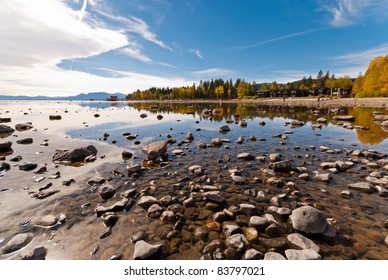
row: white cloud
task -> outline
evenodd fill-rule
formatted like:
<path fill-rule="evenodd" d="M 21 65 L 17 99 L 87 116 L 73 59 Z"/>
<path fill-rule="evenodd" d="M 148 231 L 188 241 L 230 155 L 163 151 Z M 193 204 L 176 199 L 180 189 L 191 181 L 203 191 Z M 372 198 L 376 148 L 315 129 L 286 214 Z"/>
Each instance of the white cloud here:
<path fill-rule="evenodd" d="M 230 76 L 236 74 L 234 71 L 226 69 L 220 68 L 209 68 L 211 69 L 207 69 L 198 71 L 191 72 L 195 75 L 198 76 L 215 77 L 226 76 Z"/>
<path fill-rule="evenodd" d="M 202 60 L 204 60 L 203 56 L 200 50 L 196 49 L 190 49 L 190 52 L 194 53 L 196 56 Z"/>
<path fill-rule="evenodd" d="M 129 92 L 138 88 L 143 89 L 153 86 L 164 85 L 177 86 L 189 84 L 182 79 L 169 79 L 148 75 L 132 73 L 116 78 L 99 76 L 77 71 L 72 71 L 58 67 L 58 64 L 65 60 L 77 61 L 77 58 L 85 58 L 98 55 L 127 46 L 130 55 L 136 55 L 145 61 L 151 60 L 145 56 L 141 56 L 140 50 L 123 32 L 97 26 L 87 19 L 89 15 L 85 9 L 73 10 L 61 0 L 37 0 L 33 1 L 15 0 L 3 0 L 0 12 L 0 36 L 1 40 L 0 57 L 0 94 L 13 95 L 41 95 L 58 96 L 73 95 L 82 92 L 100 91 L 115 92 Z M 80 14 L 83 10 L 84 15 L 83 22 L 80 21 Z M 88 0 L 89 4 L 97 2 L 97 0 Z"/>
<path fill-rule="evenodd" d="M 341 27 L 353 25 L 362 22 L 365 18 L 372 17 L 377 18 L 381 16 L 386 18 L 388 10 L 388 6 L 386 0 L 320 0 L 320 9 L 324 11 L 329 12 L 331 16 L 330 23 L 333 27 Z"/>

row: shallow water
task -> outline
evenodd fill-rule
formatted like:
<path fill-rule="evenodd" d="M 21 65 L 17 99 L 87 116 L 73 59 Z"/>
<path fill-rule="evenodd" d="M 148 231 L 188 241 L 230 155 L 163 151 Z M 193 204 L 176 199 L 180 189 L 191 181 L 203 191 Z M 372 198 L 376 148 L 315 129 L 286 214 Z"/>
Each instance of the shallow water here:
<path fill-rule="evenodd" d="M 224 208 L 250 202 L 259 208 L 268 206 L 255 201 L 254 194 L 262 190 L 268 197 L 291 192 L 287 187 L 272 186 L 264 183 L 268 177 L 264 171 L 268 166 L 268 162 L 238 160 L 236 155 L 246 150 L 255 156 L 267 156 L 272 153 L 281 153 L 284 159 L 291 159 L 294 165 L 306 167 L 311 180 L 305 181 L 292 174 L 278 174 L 286 182 L 293 182 L 299 194 L 297 198 L 285 201 L 282 205 L 292 209 L 305 204 L 312 205 L 321 210 L 329 218 L 334 219 L 337 236 L 331 240 L 315 236 L 311 237 L 321 249 L 323 259 L 388 259 L 388 247 L 383 243 L 387 232 L 384 223 L 388 216 L 387 198 L 381 197 L 377 193 L 367 194 L 354 191 L 352 199 L 343 199 L 340 194 L 351 183 L 361 181 L 374 169 L 380 168 L 367 166 L 367 162 L 362 159 L 346 172 L 334 174 L 330 183 L 317 182 L 312 179 L 314 171 L 324 172 L 319 166 L 322 161 L 348 160 L 353 156 L 342 153 L 327 154 L 320 151 L 318 147 L 325 145 L 334 150 L 372 149 L 384 153 L 388 153 L 388 132 L 383 131 L 380 126 L 372 121 L 374 112 L 388 114 L 388 110 L 383 108 L 351 108 L 259 106 L 254 104 L 218 103 L 183 104 L 177 103 L 119 103 L 114 106 L 103 102 L 83 103 L 61 102 L 2 102 L 0 108 L 0 118 L 9 117 L 13 120 L 5 125 L 13 126 L 18 123 L 31 121 L 36 131 L 16 132 L 2 140 L 15 142 L 19 139 L 31 137 L 35 140 L 31 145 L 20 145 L 13 143 L 13 154 L 6 155 L 6 162 L 15 155 L 22 155 L 24 161 L 48 164 L 49 174 L 60 170 L 61 178 L 54 180 L 46 179 L 39 183 L 33 183 L 34 173 L 19 170 L 15 164 L 0 180 L 0 202 L 0 247 L 18 232 L 32 232 L 35 238 L 25 249 L 8 255 L 0 255 L 0 258 L 16 258 L 32 250 L 35 246 L 42 245 L 47 248 L 47 259 L 107 259 L 116 254 L 121 254 L 124 259 L 132 259 L 134 247 L 130 239 L 132 235 L 140 230 L 144 230 L 150 243 L 166 240 L 174 224 L 147 217 L 146 211 L 136 205 L 128 211 L 117 212 L 118 220 L 109 236 L 99 239 L 105 227 L 94 211 L 99 204 L 110 205 L 120 199 L 120 194 L 133 187 L 157 198 L 170 195 L 181 201 L 190 196 L 189 182 L 197 179 L 187 170 L 189 166 L 197 164 L 203 166 L 210 181 L 201 183 L 216 185 L 225 192 L 226 200 Z M 197 201 L 193 206 L 184 208 L 186 223 L 178 236 L 165 243 L 162 259 L 200 259 L 202 247 L 211 240 L 224 237 L 222 233 L 212 231 L 202 239 L 194 236 L 194 230 L 209 222 L 213 213 L 202 201 Z M 142 172 L 138 179 L 128 177 L 125 166 L 135 163 L 143 164 L 144 156 L 140 149 L 152 141 L 167 140 L 168 135 L 178 141 L 168 147 L 170 165 L 163 168 L 151 168 Z M 51 158 L 55 149 L 81 147 L 90 144 L 95 145 L 99 152 L 97 161 L 79 167 L 52 165 Z M 94 189 L 85 183 L 95 175 L 109 177 L 110 183 L 117 189 L 117 195 L 108 201 L 103 201 Z M 49 213 L 66 213 L 67 221 L 48 230 L 33 226 L 36 220 Z M 28 192 L 43 186 L 53 181 L 53 188 L 60 191 L 42 201 L 31 197 Z M 369 129 L 347 129 L 332 120 L 336 114 L 356 116 L 352 126 L 361 126 Z M 234 185 L 227 170 L 237 168 L 242 170 L 241 175 L 248 179 L 248 184 Z M 230 143 L 225 143 L 219 148 L 199 149 L 199 143 L 208 143 L 215 137 L 230 139 Z M 318 117 L 327 117 L 329 122 L 318 129 L 312 127 Z M 126 162 L 120 157 L 124 149 L 132 152 L 135 156 Z M 292 128 L 287 124 L 295 119 L 304 122 L 303 126 Z M 179 147 L 185 151 L 186 156 L 173 156 L 172 150 Z M 218 109 L 219 113 L 207 116 L 200 114 L 205 109 Z M 232 130 L 226 134 L 218 132 L 219 127 L 227 124 Z M 189 131 L 194 134 L 194 141 L 181 143 Z M 138 135 L 136 139 L 128 140 L 122 135 L 123 131 Z M 75 179 L 76 183 L 67 187 L 62 185 L 62 180 Z M 50 114 L 61 114 L 62 120 L 49 121 Z M 234 143 L 241 135 L 246 139 L 242 144 Z M 256 136 L 256 141 L 248 140 L 251 135 Z M 241 121 L 246 121 L 246 127 L 240 127 Z M 147 118 L 140 118 L 141 113 L 147 113 Z M 41 146 L 46 138 L 49 146 Z M 261 244 L 252 244 L 263 250 Z M 164 118 L 157 121 L 158 113 Z M 97 245 L 99 250 L 91 254 Z M 105 140 L 104 133 L 110 133 Z M 281 135 L 288 139 L 276 137 Z"/>

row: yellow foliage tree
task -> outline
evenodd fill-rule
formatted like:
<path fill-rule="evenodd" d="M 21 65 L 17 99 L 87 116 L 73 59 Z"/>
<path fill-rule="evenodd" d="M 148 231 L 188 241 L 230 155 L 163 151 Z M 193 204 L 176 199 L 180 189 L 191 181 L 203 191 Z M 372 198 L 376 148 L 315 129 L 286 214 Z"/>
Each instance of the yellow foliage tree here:
<path fill-rule="evenodd" d="M 353 92 L 356 97 L 388 97 L 388 55 L 386 56 L 379 56 L 374 59 L 370 62 L 369 66 L 364 76 L 360 75 L 356 80 L 355 85 L 353 88 Z"/>

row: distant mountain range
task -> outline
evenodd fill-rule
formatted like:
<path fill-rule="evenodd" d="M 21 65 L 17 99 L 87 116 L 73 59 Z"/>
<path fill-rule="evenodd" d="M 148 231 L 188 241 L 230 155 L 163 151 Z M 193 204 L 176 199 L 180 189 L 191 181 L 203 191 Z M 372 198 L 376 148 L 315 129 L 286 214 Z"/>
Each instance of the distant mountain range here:
<path fill-rule="evenodd" d="M 73 96 L 59 97 L 37 96 L 14 96 L 0 95 L 0 100 L 72 100 L 76 101 L 87 100 L 104 100 L 109 99 L 110 96 L 115 96 L 119 99 L 124 99 L 128 95 L 121 93 L 117 93 L 111 94 L 104 92 L 93 92 L 89 93 L 83 93 Z"/>

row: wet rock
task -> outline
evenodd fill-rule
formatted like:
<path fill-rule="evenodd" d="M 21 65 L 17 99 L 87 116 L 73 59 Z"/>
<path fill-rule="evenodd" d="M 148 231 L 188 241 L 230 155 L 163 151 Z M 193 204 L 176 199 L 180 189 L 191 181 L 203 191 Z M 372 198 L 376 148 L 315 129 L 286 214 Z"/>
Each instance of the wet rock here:
<path fill-rule="evenodd" d="M 309 174 L 307 173 L 303 173 L 298 176 L 300 179 L 307 181 L 308 179 L 309 181 Z"/>
<path fill-rule="evenodd" d="M 335 168 L 336 166 L 337 165 L 333 162 L 322 162 L 320 165 L 321 168 L 327 170 L 325 169 Z"/>
<path fill-rule="evenodd" d="M 249 182 L 248 181 L 246 178 L 245 178 L 241 176 L 236 175 L 232 175 L 231 177 L 234 184 L 239 185 L 243 185 Z"/>
<path fill-rule="evenodd" d="M 18 162 L 22 160 L 23 158 L 23 157 L 19 155 L 20 156 L 16 156 L 10 159 L 11 162 Z"/>
<path fill-rule="evenodd" d="M 5 244 L 2 249 L 2 253 L 5 254 L 11 253 L 21 249 L 29 244 L 33 238 L 33 235 L 30 233 L 22 233 L 16 235 Z"/>
<path fill-rule="evenodd" d="M 113 227 L 116 223 L 118 220 L 118 218 L 115 213 L 111 212 L 107 212 L 103 214 L 102 213 L 101 217 L 105 226 L 108 227 Z"/>
<path fill-rule="evenodd" d="M 349 169 L 350 167 L 351 166 L 347 163 L 343 161 L 336 161 L 335 164 L 335 166 L 337 169 L 338 170 L 342 172 L 343 172 Z"/>
<path fill-rule="evenodd" d="M 254 160 L 254 156 L 252 154 L 248 153 L 244 152 L 246 153 L 241 153 L 237 155 L 238 160 L 239 159 L 250 160 Z"/>
<path fill-rule="evenodd" d="M 246 239 L 250 242 L 252 242 L 256 241 L 259 235 L 257 229 L 254 227 L 249 227 L 245 229 L 245 235 Z"/>
<path fill-rule="evenodd" d="M 157 141 L 159 142 L 154 142 L 149 144 L 142 149 L 143 153 L 146 155 L 149 160 L 154 160 L 161 156 L 163 157 L 167 152 L 167 142 L 165 141 Z"/>
<path fill-rule="evenodd" d="M 140 113 L 140 118 L 146 118 L 147 116 L 147 114 L 146 113 L 142 113 L 141 115 Z"/>
<path fill-rule="evenodd" d="M 24 163 L 20 165 L 19 164 L 19 169 L 25 171 L 30 171 L 34 169 L 38 166 L 36 163 L 26 162 Z"/>
<path fill-rule="evenodd" d="M 149 196 L 142 196 L 137 203 L 138 206 L 144 209 L 148 209 L 151 205 L 160 203 L 159 202 L 155 197 Z"/>
<path fill-rule="evenodd" d="M 107 184 L 100 186 L 98 189 L 98 193 L 101 198 L 105 200 L 108 199 L 112 198 L 116 193 L 116 190 L 113 186 Z"/>
<path fill-rule="evenodd" d="M 127 151 L 123 151 L 122 154 L 122 158 L 125 160 L 131 159 L 133 155 L 131 152 Z"/>
<path fill-rule="evenodd" d="M 204 170 L 202 166 L 198 165 L 194 165 L 192 166 L 191 166 L 188 168 L 190 172 L 196 175 L 196 176 L 200 176 L 204 175 Z"/>
<path fill-rule="evenodd" d="M 375 186 L 375 189 L 378 191 L 379 195 L 379 196 L 384 197 L 388 197 L 388 189 L 384 188 L 380 186 Z"/>
<path fill-rule="evenodd" d="M 270 162 L 273 162 L 271 163 L 277 162 L 281 160 L 282 156 L 281 154 L 270 154 L 269 157 Z"/>
<path fill-rule="evenodd" d="M 211 141 L 211 146 L 216 147 L 220 147 L 222 144 L 222 142 L 220 138 L 213 138 Z"/>
<path fill-rule="evenodd" d="M 366 182 L 357 182 L 359 183 L 348 184 L 348 188 L 351 189 L 366 193 L 372 193 L 376 191 L 376 189 L 370 184 Z"/>
<path fill-rule="evenodd" d="M 350 191 L 346 190 L 344 191 L 342 191 L 341 194 L 342 198 L 346 199 L 350 199 L 350 198 L 352 195 Z"/>
<path fill-rule="evenodd" d="M 271 168 L 276 172 L 282 172 L 286 173 L 290 172 L 293 168 L 292 167 L 292 162 L 289 160 L 285 160 L 283 161 L 278 161 L 270 163 L 270 168 Z"/>
<path fill-rule="evenodd" d="M 61 120 L 62 118 L 62 116 L 60 115 L 49 115 L 49 120 Z"/>
<path fill-rule="evenodd" d="M 226 239 L 226 243 L 228 247 L 235 249 L 239 253 L 244 251 L 245 249 L 249 244 L 246 238 L 243 234 L 235 234 L 230 236 Z"/>
<path fill-rule="evenodd" d="M 97 152 L 98 152 L 96 148 L 92 145 L 88 145 L 90 146 L 78 148 L 71 151 L 67 150 L 56 150 L 56 151 L 52 158 L 53 161 L 59 163 L 65 164 L 81 162 L 85 160 L 88 156 L 96 156 Z"/>
<path fill-rule="evenodd" d="M 249 222 L 249 226 L 257 228 L 259 230 L 263 230 L 268 227 L 269 223 L 270 224 L 268 220 L 265 218 L 257 216 L 251 216 Z"/>
<path fill-rule="evenodd" d="M 59 218 L 57 216 L 50 214 L 41 218 L 37 221 L 35 222 L 35 226 L 46 228 L 51 227 L 57 224 L 59 220 Z"/>
<path fill-rule="evenodd" d="M 194 140 L 194 136 L 193 133 L 189 132 L 188 134 L 187 132 L 186 139 L 187 140 L 191 141 Z"/>
<path fill-rule="evenodd" d="M 334 115 L 333 120 L 338 121 L 354 121 L 355 119 L 355 117 L 351 115 L 337 115 L 339 116 L 335 116 Z"/>
<path fill-rule="evenodd" d="M 265 229 L 265 232 L 268 236 L 273 237 L 279 237 L 281 236 L 283 232 L 279 225 L 276 223 L 274 223 L 270 225 Z"/>
<path fill-rule="evenodd" d="M 165 222 L 174 222 L 176 221 L 176 217 L 174 212 L 170 210 L 167 210 L 165 211 L 161 214 L 160 219 Z"/>
<path fill-rule="evenodd" d="M 163 243 L 155 244 L 150 244 L 142 240 L 135 242 L 135 245 L 133 257 L 134 260 L 142 260 L 155 258 L 159 253 L 162 249 Z"/>
<path fill-rule="evenodd" d="M 27 122 L 27 123 L 16 124 L 15 127 L 16 130 L 19 131 L 23 131 L 28 130 L 33 128 L 33 126 L 31 122 Z"/>
<path fill-rule="evenodd" d="M 150 206 L 147 211 L 147 216 L 151 218 L 155 219 L 160 217 L 163 211 L 163 209 L 160 205 L 155 203 Z"/>
<path fill-rule="evenodd" d="M 264 256 L 264 260 L 286 260 L 286 258 L 282 255 L 280 253 L 274 252 L 267 252 Z"/>
<path fill-rule="evenodd" d="M 225 201 L 225 198 L 223 194 L 219 191 L 208 191 L 203 193 L 202 196 L 205 201 L 209 201 L 217 203 L 221 203 Z"/>
<path fill-rule="evenodd" d="M 44 260 L 46 259 L 47 249 L 43 246 L 39 246 L 35 248 L 34 249 L 34 250 L 28 254 L 22 257 L 21 260 Z"/>
<path fill-rule="evenodd" d="M 126 168 L 129 174 L 135 173 L 139 173 L 141 171 L 142 167 L 140 164 L 132 164 L 126 167 Z"/>
<path fill-rule="evenodd" d="M 303 206 L 292 211 L 292 215 L 290 217 L 292 224 L 293 228 L 298 231 L 308 234 L 319 234 L 323 233 L 326 229 L 328 224 L 326 218 L 322 212 L 315 208 L 310 206 Z"/>
<path fill-rule="evenodd" d="M 242 233 L 242 229 L 236 224 L 231 222 L 224 222 L 223 225 L 223 230 L 225 237 L 229 237 L 230 236 L 238 233 Z"/>
<path fill-rule="evenodd" d="M 383 186 L 388 185 L 388 179 L 384 178 L 382 178 L 380 179 L 375 177 L 369 176 L 368 175 L 365 179 L 365 180 L 373 185 L 381 185 Z"/>
<path fill-rule="evenodd" d="M 11 127 L 6 125 L 0 124 L 0 134 L 10 134 L 14 132 L 16 130 Z"/>
<path fill-rule="evenodd" d="M 10 170 L 10 164 L 6 163 L 7 162 L 4 162 L 0 163 L 0 171 L 6 171 Z"/>
<path fill-rule="evenodd" d="M 298 233 L 292 233 L 287 236 L 287 239 L 291 245 L 292 245 L 299 249 L 309 249 L 313 250 L 318 253 L 319 253 L 320 249 L 311 239 L 309 239 Z"/>
<path fill-rule="evenodd" d="M 135 233 L 131 236 L 131 239 L 132 243 L 135 243 L 141 240 L 143 240 L 147 239 L 147 233 L 144 231 L 139 231 Z"/>
<path fill-rule="evenodd" d="M 246 251 L 243 256 L 243 260 L 256 260 L 263 259 L 264 255 L 263 253 L 252 248 L 247 250 Z"/>
<path fill-rule="evenodd" d="M 106 179 L 102 177 L 98 176 L 96 176 L 92 177 L 92 178 L 88 180 L 87 184 L 92 185 L 99 185 L 105 183 Z"/>
<path fill-rule="evenodd" d="M 11 150 L 12 142 L 6 141 L 8 142 L 0 142 L 0 152 L 4 152 L 9 151 Z"/>
<path fill-rule="evenodd" d="M 223 125 L 225 126 L 221 126 L 219 129 L 219 132 L 224 133 L 226 133 L 230 131 L 230 127 L 227 125 Z"/>
<path fill-rule="evenodd" d="M 286 239 L 282 237 L 268 238 L 259 237 L 257 241 L 258 244 L 260 244 L 269 249 L 272 248 L 283 250 L 286 248 L 288 248 L 288 243 Z"/>
<path fill-rule="evenodd" d="M 158 120 L 162 120 L 163 118 L 163 116 L 159 114 L 158 113 L 157 118 Z"/>
<path fill-rule="evenodd" d="M 316 173 L 316 176 L 315 174 L 314 178 L 316 181 L 328 183 L 332 178 L 332 175 L 329 173 Z"/>
<path fill-rule="evenodd" d="M 174 149 L 172 152 L 172 154 L 177 155 L 184 155 L 184 151 L 181 149 Z"/>
<path fill-rule="evenodd" d="M 319 123 L 327 123 L 328 122 L 327 118 L 321 117 L 322 118 L 318 118 L 317 121 Z"/>
<path fill-rule="evenodd" d="M 321 260 L 321 256 L 315 251 L 310 249 L 297 250 L 293 249 L 289 249 L 285 251 L 285 254 L 288 260 Z"/>

